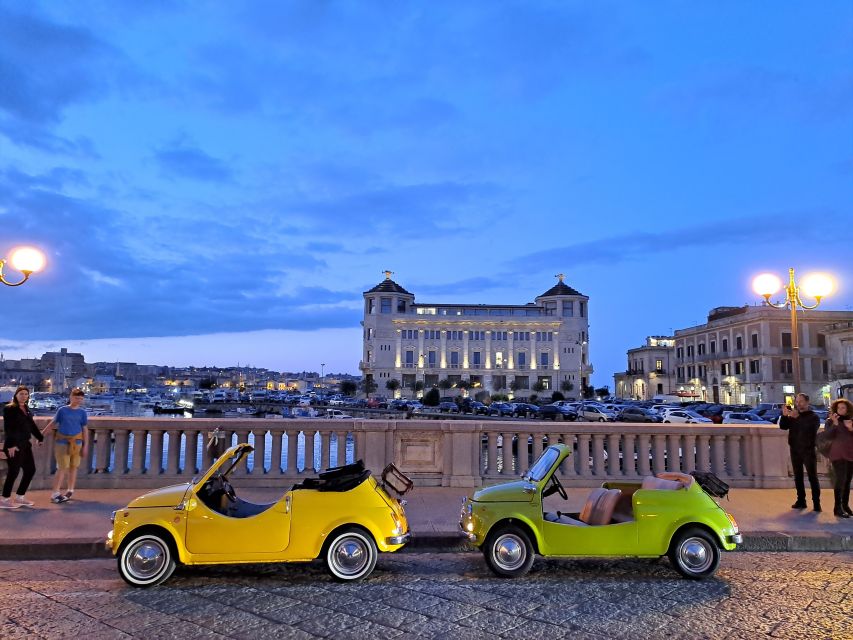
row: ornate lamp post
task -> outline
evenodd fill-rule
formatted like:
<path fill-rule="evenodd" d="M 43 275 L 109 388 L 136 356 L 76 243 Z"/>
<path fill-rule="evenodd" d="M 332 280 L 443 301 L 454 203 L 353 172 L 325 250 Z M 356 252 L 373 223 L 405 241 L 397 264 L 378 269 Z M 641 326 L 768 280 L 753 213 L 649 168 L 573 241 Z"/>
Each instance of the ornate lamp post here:
<path fill-rule="evenodd" d="M 776 274 L 767 273 L 757 276 L 753 281 L 753 290 L 764 298 L 766 304 L 776 308 L 790 308 L 790 314 L 792 353 L 792 364 L 795 392 L 801 392 L 801 375 L 799 355 L 799 343 L 797 309 L 810 310 L 818 307 L 822 299 L 831 293 L 833 289 L 833 283 L 832 278 L 825 274 L 812 274 L 805 276 L 802 282 L 802 290 L 807 296 L 815 299 L 815 303 L 811 305 L 804 304 L 800 297 L 801 287 L 796 284 L 794 268 L 789 268 L 789 283 L 785 288 L 785 300 L 777 303 L 771 302 L 770 298 L 782 289 L 782 282 Z"/>
<path fill-rule="evenodd" d="M 43 270 L 45 263 L 45 259 L 43 254 L 38 250 L 31 247 L 19 247 L 12 251 L 9 262 L 11 263 L 12 267 L 23 274 L 23 279 L 17 282 L 11 282 L 6 279 L 3 272 L 6 263 L 6 259 L 0 258 L 0 282 L 5 285 L 14 287 L 19 286 L 28 280 L 31 274 Z"/>

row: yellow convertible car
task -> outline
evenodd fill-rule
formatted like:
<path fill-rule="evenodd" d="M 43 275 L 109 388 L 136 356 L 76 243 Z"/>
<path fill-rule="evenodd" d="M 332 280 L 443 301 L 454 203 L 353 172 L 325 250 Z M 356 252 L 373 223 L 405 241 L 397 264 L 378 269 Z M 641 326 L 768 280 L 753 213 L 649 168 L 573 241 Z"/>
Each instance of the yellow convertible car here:
<path fill-rule="evenodd" d="M 322 558 L 333 577 L 341 581 L 354 581 L 368 576 L 376 564 L 378 551 L 391 552 L 398 550 L 410 539 L 410 534 L 402 500 L 391 497 L 386 489 L 402 494 L 412 487 L 411 482 L 391 465 L 382 473 L 382 482 L 377 482 L 361 462 L 331 469 L 292 487 L 277 501 L 267 504 L 256 504 L 239 498 L 229 480 L 229 476 L 253 449 L 249 444 L 243 443 L 226 450 L 198 480 L 153 491 L 134 499 L 128 506 L 112 513 L 113 528 L 108 534 L 106 544 L 116 557 L 120 575 L 130 585 L 144 587 L 162 583 L 172 574 L 177 564 L 194 565 L 297 562 Z"/>

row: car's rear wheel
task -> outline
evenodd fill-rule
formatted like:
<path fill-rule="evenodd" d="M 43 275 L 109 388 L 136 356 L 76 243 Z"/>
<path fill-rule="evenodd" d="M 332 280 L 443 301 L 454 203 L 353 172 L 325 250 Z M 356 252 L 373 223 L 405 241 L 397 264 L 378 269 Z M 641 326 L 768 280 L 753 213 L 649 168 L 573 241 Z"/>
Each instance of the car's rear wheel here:
<path fill-rule="evenodd" d="M 720 550 L 712 536 L 705 530 L 694 527 L 680 531 L 672 541 L 668 554 L 669 560 L 676 570 L 683 576 L 690 579 L 702 579 L 712 576 L 716 571 L 720 562 Z"/>
<path fill-rule="evenodd" d="M 517 526 L 507 526 L 490 533 L 483 547 L 484 556 L 487 564 L 494 573 L 501 577 L 518 577 L 526 574 L 532 566 L 534 559 L 534 548 L 527 534 Z"/>
<path fill-rule="evenodd" d="M 330 541 L 327 547 L 324 559 L 327 567 L 334 578 L 340 581 L 356 581 L 368 576 L 373 570 L 377 562 L 378 552 L 375 542 L 371 535 L 355 527 L 338 532 Z"/>
<path fill-rule="evenodd" d="M 601 417 L 603 418 L 599 418 L 598 422 L 604 422 L 606 421 L 605 418 Z"/>
<path fill-rule="evenodd" d="M 162 583 L 171 576 L 175 569 L 176 564 L 171 545 L 165 534 L 153 533 L 143 533 L 131 539 L 122 546 L 117 559 L 119 573 L 123 580 L 134 587 L 148 587 Z"/>

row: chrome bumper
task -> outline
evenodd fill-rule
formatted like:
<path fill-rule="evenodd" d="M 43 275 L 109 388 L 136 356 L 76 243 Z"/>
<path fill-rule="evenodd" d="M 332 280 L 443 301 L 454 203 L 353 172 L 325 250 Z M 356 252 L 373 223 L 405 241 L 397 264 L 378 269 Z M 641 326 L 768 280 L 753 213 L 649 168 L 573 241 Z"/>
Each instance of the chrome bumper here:
<path fill-rule="evenodd" d="M 466 530 L 462 522 L 460 522 L 459 525 L 461 530 L 460 535 L 465 538 L 469 541 L 473 543 L 477 543 L 477 534 L 473 533 Z"/>
<path fill-rule="evenodd" d="M 741 544 L 743 543 L 743 539 L 742 535 L 739 533 L 733 535 L 727 536 L 727 540 L 729 543 L 736 544 Z"/>
<path fill-rule="evenodd" d="M 399 536 L 394 536 L 386 538 L 386 545 L 397 545 L 406 544 L 410 540 L 412 535 L 410 531 L 404 534 Z"/>

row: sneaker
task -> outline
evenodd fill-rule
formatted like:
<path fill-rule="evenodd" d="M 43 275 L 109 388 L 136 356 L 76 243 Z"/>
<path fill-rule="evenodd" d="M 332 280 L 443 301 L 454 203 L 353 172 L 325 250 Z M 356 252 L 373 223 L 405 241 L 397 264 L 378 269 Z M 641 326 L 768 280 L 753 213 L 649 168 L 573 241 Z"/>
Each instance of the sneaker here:
<path fill-rule="evenodd" d="M 14 502 L 22 506 L 32 507 L 34 504 L 33 502 L 25 498 L 25 496 L 17 495 Z"/>
<path fill-rule="evenodd" d="M 807 505 L 805 501 L 801 501 L 797 500 L 791 507 L 793 509 L 806 509 Z"/>
<path fill-rule="evenodd" d="M 65 493 L 64 496 L 67 500 L 71 500 L 73 496 L 74 491 L 69 491 Z"/>
<path fill-rule="evenodd" d="M 5 498 L 0 498 L 0 508 L 7 509 L 12 509 L 20 507 L 21 505 L 14 502 L 9 498 L 3 497 Z"/>
<path fill-rule="evenodd" d="M 57 494 L 53 496 L 52 495 L 51 502 L 58 504 L 60 504 L 68 501 L 68 499 L 65 495 Z"/>

